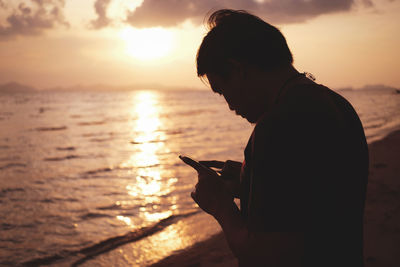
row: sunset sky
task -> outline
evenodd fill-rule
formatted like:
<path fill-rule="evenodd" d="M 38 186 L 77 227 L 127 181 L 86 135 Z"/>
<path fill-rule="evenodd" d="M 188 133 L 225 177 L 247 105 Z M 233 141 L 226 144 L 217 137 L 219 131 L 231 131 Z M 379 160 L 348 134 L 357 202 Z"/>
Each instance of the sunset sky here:
<path fill-rule="evenodd" d="M 53 0 L 0 0 L 0 84 L 13 81 L 42 88 L 100 84 L 116 86 L 134 85 L 139 87 L 158 86 L 169 88 L 206 88 L 195 74 L 195 53 L 206 31 L 203 21 L 208 12 L 221 8 L 246 9 L 280 28 L 286 37 L 295 59 L 294 65 L 298 70 L 311 72 L 317 77 L 317 81 L 332 88 L 357 87 L 373 84 L 382 84 L 400 88 L 400 15 L 400 0 L 394 0 L 249 0 Z"/>

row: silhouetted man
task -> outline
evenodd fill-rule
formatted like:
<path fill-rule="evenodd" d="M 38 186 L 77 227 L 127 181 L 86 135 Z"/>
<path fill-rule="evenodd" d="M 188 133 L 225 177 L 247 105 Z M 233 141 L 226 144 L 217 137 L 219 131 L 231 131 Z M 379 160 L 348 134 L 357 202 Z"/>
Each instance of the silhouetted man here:
<path fill-rule="evenodd" d="M 221 226 L 231 249 L 239 261 L 239 266 L 313 266 L 317 267 L 336 266 L 363 266 L 363 214 L 368 172 L 368 150 L 362 125 L 352 106 L 342 97 L 326 87 L 315 83 L 293 67 L 292 55 L 282 34 L 275 27 L 244 11 L 220 10 L 211 15 L 209 19 L 210 30 L 203 40 L 197 55 L 197 75 L 208 80 L 213 91 L 224 96 L 229 108 L 256 125 L 244 152 L 245 160 L 242 164 L 231 161 L 204 161 L 196 165 L 183 157 L 184 161 L 196 168 L 199 174 L 198 182 L 191 196 L 203 210 L 214 216 Z M 220 175 L 206 167 L 215 167 L 223 169 Z M 240 197 L 240 210 L 234 202 L 234 197 Z"/>

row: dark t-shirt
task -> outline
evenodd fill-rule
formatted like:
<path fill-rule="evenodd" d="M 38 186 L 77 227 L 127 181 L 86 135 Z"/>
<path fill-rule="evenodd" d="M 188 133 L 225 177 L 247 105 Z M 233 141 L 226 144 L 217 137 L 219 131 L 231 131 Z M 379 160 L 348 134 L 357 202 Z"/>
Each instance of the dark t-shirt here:
<path fill-rule="evenodd" d="M 242 168 L 241 183 L 241 211 L 250 232 L 304 232 L 305 239 L 304 250 L 304 266 L 363 266 L 363 218 L 368 172 L 368 149 L 362 125 L 352 106 L 342 97 L 326 87 L 309 82 L 291 87 L 279 98 L 279 102 L 257 122 L 245 151 L 245 161 Z"/>

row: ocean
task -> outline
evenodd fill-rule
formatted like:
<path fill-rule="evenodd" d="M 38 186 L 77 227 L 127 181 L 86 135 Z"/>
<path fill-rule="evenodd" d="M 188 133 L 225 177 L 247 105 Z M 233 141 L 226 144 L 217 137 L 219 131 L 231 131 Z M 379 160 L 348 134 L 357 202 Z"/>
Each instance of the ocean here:
<path fill-rule="evenodd" d="M 243 150 L 252 131 L 252 125 L 229 110 L 223 98 L 208 91 L 174 91 L 136 90 L 111 92 L 48 91 L 25 93 L 4 93 L 0 95 L 0 265 L 9 266 L 27 265 L 82 266 L 146 266 L 215 234 L 220 228 L 211 217 L 201 212 L 189 196 L 197 179 L 195 171 L 183 164 L 177 156 L 183 154 L 196 159 L 243 160 Z M 336 91 L 351 101 L 362 121 L 369 143 L 382 138 L 391 131 L 400 128 L 400 94 L 386 88 L 369 88 L 364 90 L 340 90 Z"/>

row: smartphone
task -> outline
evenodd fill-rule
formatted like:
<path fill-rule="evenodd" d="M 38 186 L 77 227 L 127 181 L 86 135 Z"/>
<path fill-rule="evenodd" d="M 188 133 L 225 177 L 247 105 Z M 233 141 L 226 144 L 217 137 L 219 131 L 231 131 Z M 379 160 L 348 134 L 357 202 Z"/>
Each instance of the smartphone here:
<path fill-rule="evenodd" d="M 205 168 L 214 172 L 218 175 L 220 174 L 216 171 L 208 167 L 193 159 L 187 156 L 185 156 L 179 155 L 179 158 L 185 163 L 193 168 L 197 171 L 200 171 Z"/>

